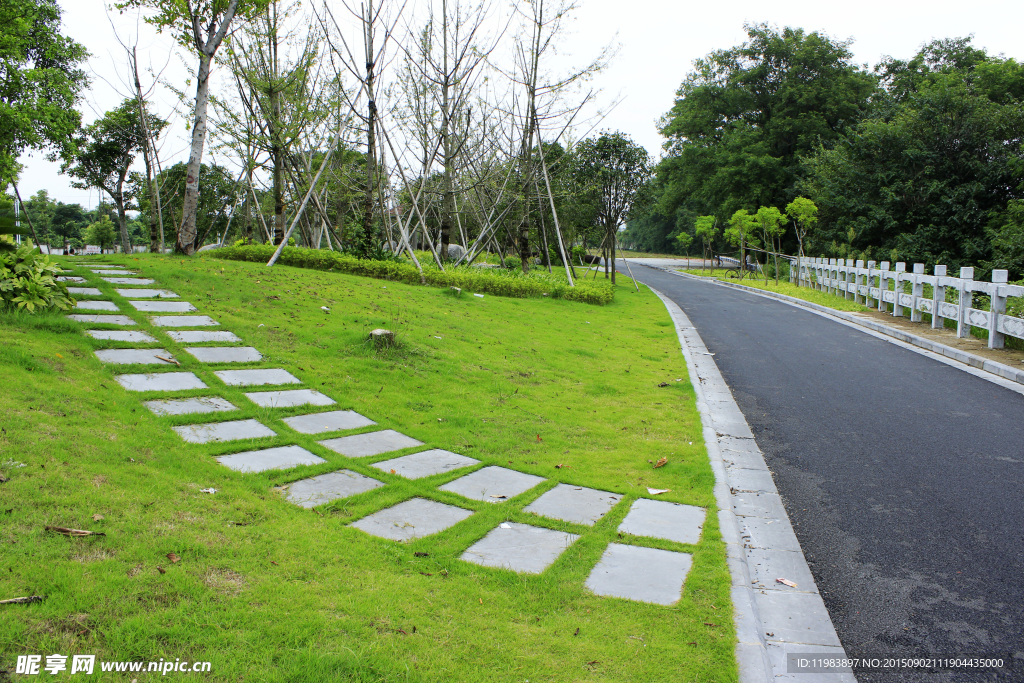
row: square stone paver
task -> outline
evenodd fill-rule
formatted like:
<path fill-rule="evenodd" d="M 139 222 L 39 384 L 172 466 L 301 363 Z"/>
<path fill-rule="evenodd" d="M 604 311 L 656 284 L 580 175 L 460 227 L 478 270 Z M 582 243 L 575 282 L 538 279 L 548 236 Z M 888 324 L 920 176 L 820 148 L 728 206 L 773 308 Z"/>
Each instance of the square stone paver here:
<path fill-rule="evenodd" d="M 224 342 L 241 342 L 242 340 L 232 332 L 226 331 L 187 330 L 183 331 L 167 331 L 166 334 L 174 340 L 183 343 Z"/>
<path fill-rule="evenodd" d="M 129 271 L 113 267 L 107 269 L 91 269 L 93 273 L 104 275 L 137 275 L 138 273 L 134 271 Z"/>
<path fill-rule="evenodd" d="M 483 538 L 464 552 L 460 559 L 484 566 L 508 569 L 517 572 L 539 574 L 556 560 L 579 536 L 574 534 L 517 523 L 502 523 Z"/>
<path fill-rule="evenodd" d="M 190 372 L 170 372 L 166 373 L 138 374 L 130 374 L 115 376 L 116 381 L 129 391 L 176 391 L 209 388 L 196 375 Z"/>
<path fill-rule="evenodd" d="M 525 508 L 525 512 L 532 512 L 545 517 L 587 525 L 592 525 L 618 503 L 622 496 L 618 494 L 588 488 L 578 487 L 562 483 L 547 492 Z"/>
<path fill-rule="evenodd" d="M 163 349 L 138 349 L 129 348 L 125 349 L 112 349 L 98 350 L 94 352 L 101 362 L 113 364 L 148 364 L 169 365 L 173 363 L 171 354 Z"/>
<path fill-rule="evenodd" d="M 541 477 L 520 472 L 497 466 L 489 466 L 448 483 L 439 488 L 473 499 L 493 503 L 498 503 L 511 498 L 532 488 L 545 480 Z"/>
<path fill-rule="evenodd" d="M 350 497 L 383 486 L 381 482 L 361 474 L 346 469 L 297 481 L 288 486 L 287 500 L 305 508 L 312 508 L 339 499 Z"/>
<path fill-rule="evenodd" d="M 608 547 L 602 557 L 585 582 L 586 587 L 598 595 L 671 606 L 680 599 L 683 584 L 692 565 L 692 555 L 685 553 L 612 543 Z"/>
<path fill-rule="evenodd" d="M 332 398 L 314 390 L 302 389 L 304 390 L 293 390 L 245 393 L 245 397 L 261 407 L 292 407 L 304 405 L 324 406 L 336 404 Z"/>
<path fill-rule="evenodd" d="M 147 401 L 143 404 L 153 413 L 160 416 L 167 416 L 187 414 L 200 414 L 238 410 L 235 406 L 223 398 L 217 397 L 199 397 L 195 398 Z"/>
<path fill-rule="evenodd" d="M 99 330 L 87 330 L 86 334 L 96 339 L 125 342 L 138 343 L 153 343 L 157 340 L 147 333 L 139 331 Z"/>
<path fill-rule="evenodd" d="M 252 386 L 267 385 L 300 384 L 300 380 L 283 369 L 275 368 L 271 369 L 232 370 L 218 371 L 214 373 L 217 377 L 230 386 Z"/>
<path fill-rule="evenodd" d="M 80 287 L 68 287 L 68 292 L 73 295 L 88 296 L 101 296 L 102 292 L 98 288 Z"/>
<path fill-rule="evenodd" d="M 418 479 L 479 464 L 480 461 L 444 450 L 438 449 L 433 449 L 385 461 L 374 463 L 372 467 L 410 479 Z"/>
<path fill-rule="evenodd" d="M 87 310 L 110 311 L 119 311 L 119 308 L 113 302 L 107 301 L 88 300 L 86 301 L 77 301 L 75 308 L 77 310 Z"/>
<path fill-rule="evenodd" d="M 54 279 L 57 281 L 64 282 L 72 282 L 81 283 L 85 282 L 85 278 L 76 276 L 58 276 Z"/>
<path fill-rule="evenodd" d="M 304 434 L 317 434 L 326 432 L 341 431 L 376 425 L 375 422 L 353 411 L 330 411 L 326 412 L 309 414 L 286 418 L 282 421 L 295 430 Z"/>
<path fill-rule="evenodd" d="M 170 290 L 162 289 L 115 289 L 116 293 L 123 297 L 133 299 L 137 298 L 141 299 L 146 298 L 178 298 L 177 294 Z"/>
<path fill-rule="evenodd" d="M 292 445 L 238 453 L 217 457 L 217 461 L 229 468 L 241 472 L 259 472 L 277 469 L 287 469 L 302 465 L 311 465 L 320 464 L 327 461 L 296 445 Z"/>
<path fill-rule="evenodd" d="M 188 327 L 211 326 L 218 326 L 220 323 L 207 316 L 154 316 L 150 318 L 153 325 L 160 327 Z"/>
<path fill-rule="evenodd" d="M 385 430 L 337 438 L 318 442 L 322 445 L 340 454 L 350 457 L 367 457 L 391 451 L 422 445 L 422 442 L 392 430 Z"/>
<path fill-rule="evenodd" d="M 187 347 L 186 351 L 202 363 L 248 362 L 254 362 L 262 360 L 262 355 L 254 347 Z"/>
<path fill-rule="evenodd" d="M 180 301 L 128 301 L 136 310 L 144 312 L 186 313 L 199 310 L 189 302 Z"/>
<path fill-rule="evenodd" d="M 66 316 L 67 318 L 77 322 L 100 324 L 106 324 L 124 326 L 133 326 L 137 324 L 135 321 L 127 316 L 121 315 L 85 314 L 76 314 Z"/>
<path fill-rule="evenodd" d="M 437 533 L 451 527 L 472 515 L 473 511 L 421 498 L 414 498 L 365 517 L 349 525 L 372 535 L 398 541 L 404 541 L 423 537 Z"/>
<path fill-rule="evenodd" d="M 275 432 L 254 419 L 247 419 L 215 423 L 175 426 L 171 428 L 187 442 L 198 443 L 221 442 L 253 438 L 258 438 L 276 436 Z"/>
<path fill-rule="evenodd" d="M 138 286 L 155 284 L 155 280 L 147 278 L 137 278 L 115 277 L 101 277 L 101 279 L 111 284 L 130 285 L 134 285 Z"/>
<path fill-rule="evenodd" d="M 681 543 L 694 544 L 699 542 L 706 512 L 703 508 L 692 506 L 641 498 L 633 502 L 629 512 L 618 528 L 619 532 L 668 540 Z"/>

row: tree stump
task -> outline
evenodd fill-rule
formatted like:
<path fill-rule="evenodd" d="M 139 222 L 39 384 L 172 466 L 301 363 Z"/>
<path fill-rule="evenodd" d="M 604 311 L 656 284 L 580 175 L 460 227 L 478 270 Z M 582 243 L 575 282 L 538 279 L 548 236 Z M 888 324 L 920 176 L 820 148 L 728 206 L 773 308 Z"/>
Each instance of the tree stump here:
<path fill-rule="evenodd" d="M 369 338 L 373 343 L 376 350 L 379 351 L 395 347 L 395 333 L 389 330 L 379 328 L 370 332 Z"/>

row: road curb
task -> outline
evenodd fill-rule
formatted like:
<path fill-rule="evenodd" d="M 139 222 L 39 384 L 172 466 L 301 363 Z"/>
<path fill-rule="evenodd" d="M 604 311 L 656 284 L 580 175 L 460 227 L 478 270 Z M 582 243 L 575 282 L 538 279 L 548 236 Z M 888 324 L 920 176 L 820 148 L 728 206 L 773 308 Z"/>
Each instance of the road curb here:
<path fill-rule="evenodd" d="M 837 310 L 790 296 L 734 283 L 726 282 L 713 278 L 676 271 L 661 267 L 656 268 L 682 277 L 704 281 L 721 286 L 738 289 L 762 296 L 775 299 L 834 317 L 906 343 L 924 349 L 979 370 L 993 374 L 1001 378 L 1024 386 L 1024 369 L 1019 369 L 912 334 L 853 314 Z"/>
<path fill-rule="evenodd" d="M 809 569 L 762 454 L 715 361 L 685 313 L 675 302 L 648 285 L 665 305 L 675 325 L 701 417 L 705 443 L 716 481 L 715 490 L 720 530 L 727 547 L 734 621 L 738 640 L 736 651 L 740 683 L 764 683 L 787 678 L 787 655 L 799 653 L 845 659 L 845 654 Z M 818 675 L 817 682 L 857 683 L 852 671 Z M 792 580 L 798 587 L 789 587 L 775 581 L 778 577 Z"/>

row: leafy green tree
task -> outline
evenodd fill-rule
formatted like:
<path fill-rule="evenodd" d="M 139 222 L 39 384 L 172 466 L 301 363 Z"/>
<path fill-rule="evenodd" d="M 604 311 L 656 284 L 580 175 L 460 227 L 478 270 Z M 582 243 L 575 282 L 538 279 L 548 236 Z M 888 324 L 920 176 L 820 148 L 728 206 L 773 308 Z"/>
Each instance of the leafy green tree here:
<path fill-rule="evenodd" d="M 72 138 L 80 123 L 80 114 L 74 109 L 89 81 L 79 66 L 89 55 L 84 47 L 60 33 L 61 11 L 56 0 L 3 0 L 0 4 L 0 24 L 3 28 L 0 43 L 0 183 L 13 180 L 20 168 L 17 160 L 21 153 L 30 149 L 50 149 L 53 155 L 68 159 L 74 148 Z"/>
<path fill-rule="evenodd" d="M 54 210 L 51 222 L 51 231 L 65 243 L 73 239 L 80 239 L 82 230 L 88 225 L 88 221 L 81 205 L 58 203 Z"/>
<path fill-rule="evenodd" d="M 1013 278 L 1024 278 L 1024 200 L 1011 200 L 1008 204 L 1005 211 L 995 216 L 989 229 L 991 239 L 993 256 L 991 261 L 985 264 L 989 268 L 1009 269 Z"/>
<path fill-rule="evenodd" d="M 715 51 L 697 61 L 678 90 L 675 104 L 659 124 L 668 152 L 656 171 L 663 190 L 660 200 L 661 209 L 668 214 L 684 204 L 700 214 L 728 215 L 745 206 L 782 206 L 796 195 L 794 187 L 800 172 L 800 157 L 824 142 L 834 140 L 859 119 L 862 110 L 877 91 L 877 78 L 854 65 L 849 41 L 839 41 L 824 34 L 788 27 L 781 30 L 762 24 L 746 24 L 749 40 L 737 47 Z"/>
<path fill-rule="evenodd" d="M 597 138 L 588 138 L 579 143 L 576 150 L 576 175 L 580 183 L 594 198 L 597 222 L 603 229 L 611 266 L 611 281 L 615 284 L 615 247 L 619 229 L 628 218 L 649 178 L 651 170 L 649 156 L 645 148 L 637 144 L 626 134 L 604 132 Z"/>
<path fill-rule="evenodd" d="M 784 221 L 786 217 L 775 207 L 769 207 L 761 206 L 754 217 L 768 250 L 772 252 L 775 271 L 776 284 L 778 284 L 779 275 L 776 240 L 784 234 L 785 230 Z M 767 272 L 765 278 L 767 282 Z"/>
<path fill-rule="evenodd" d="M 117 237 L 117 233 L 113 223 L 108 216 L 104 215 L 97 221 L 88 226 L 85 233 L 85 239 L 87 244 L 99 245 L 101 249 L 108 249 L 112 247 L 116 241 Z"/>
<path fill-rule="evenodd" d="M 694 234 L 696 238 L 701 240 L 702 246 L 702 270 L 704 269 L 707 259 L 712 256 L 712 247 L 719 232 L 718 221 L 714 215 L 699 216 L 695 221 L 694 230 Z"/>
<path fill-rule="evenodd" d="M 731 217 L 724 235 L 728 243 L 740 248 L 739 268 L 739 279 L 742 280 L 747 270 L 747 261 L 746 250 L 748 246 L 758 247 L 759 243 L 756 236 L 758 225 L 756 218 L 747 209 L 738 209 Z"/>
<path fill-rule="evenodd" d="M 804 197 L 798 197 L 786 206 L 786 214 L 794 224 L 794 232 L 798 240 L 800 257 L 804 256 L 805 243 L 809 244 L 808 236 L 814 228 L 818 221 L 818 209 L 814 202 Z"/>
<path fill-rule="evenodd" d="M 189 244 L 193 252 L 202 246 L 210 235 L 219 235 L 227 225 L 226 208 L 235 201 L 236 183 L 232 173 L 222 166 L 203 164 L 200 168 L 199 180 L 200 184 L 199 201 L 196 209 L 197 217 L 195 241 Z M 185 192 L 188 170 L 187 164 L 179 162 L 158 174 L 157 178 L 158 186 L 163 187 L 163 211 L 172 224 L 180 228 L 185 207 Z M 150 210 L 148 203 L 142 203 L 145 210 Z M 177 243 L 181 243 L 182 238 L 178 234 Z"/>

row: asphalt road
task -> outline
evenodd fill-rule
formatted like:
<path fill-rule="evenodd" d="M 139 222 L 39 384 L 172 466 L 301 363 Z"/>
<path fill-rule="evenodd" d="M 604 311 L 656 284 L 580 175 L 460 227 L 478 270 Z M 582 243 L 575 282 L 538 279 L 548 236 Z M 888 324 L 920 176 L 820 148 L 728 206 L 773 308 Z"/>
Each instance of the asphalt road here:
<path fill-rule="evenodd" d="M 843 645 L 850 656 L 952 656 L 994 654 L 1019 658 L 1013 673 L 855 672 L 862 683 L 909 681 L 1024 681 L 1024 396 L 937 361 L 801 309 L 743 292 L 633 265 L 635 278 L 660 290 L 684 309 L 715 358 L 761 448 Z"/>

